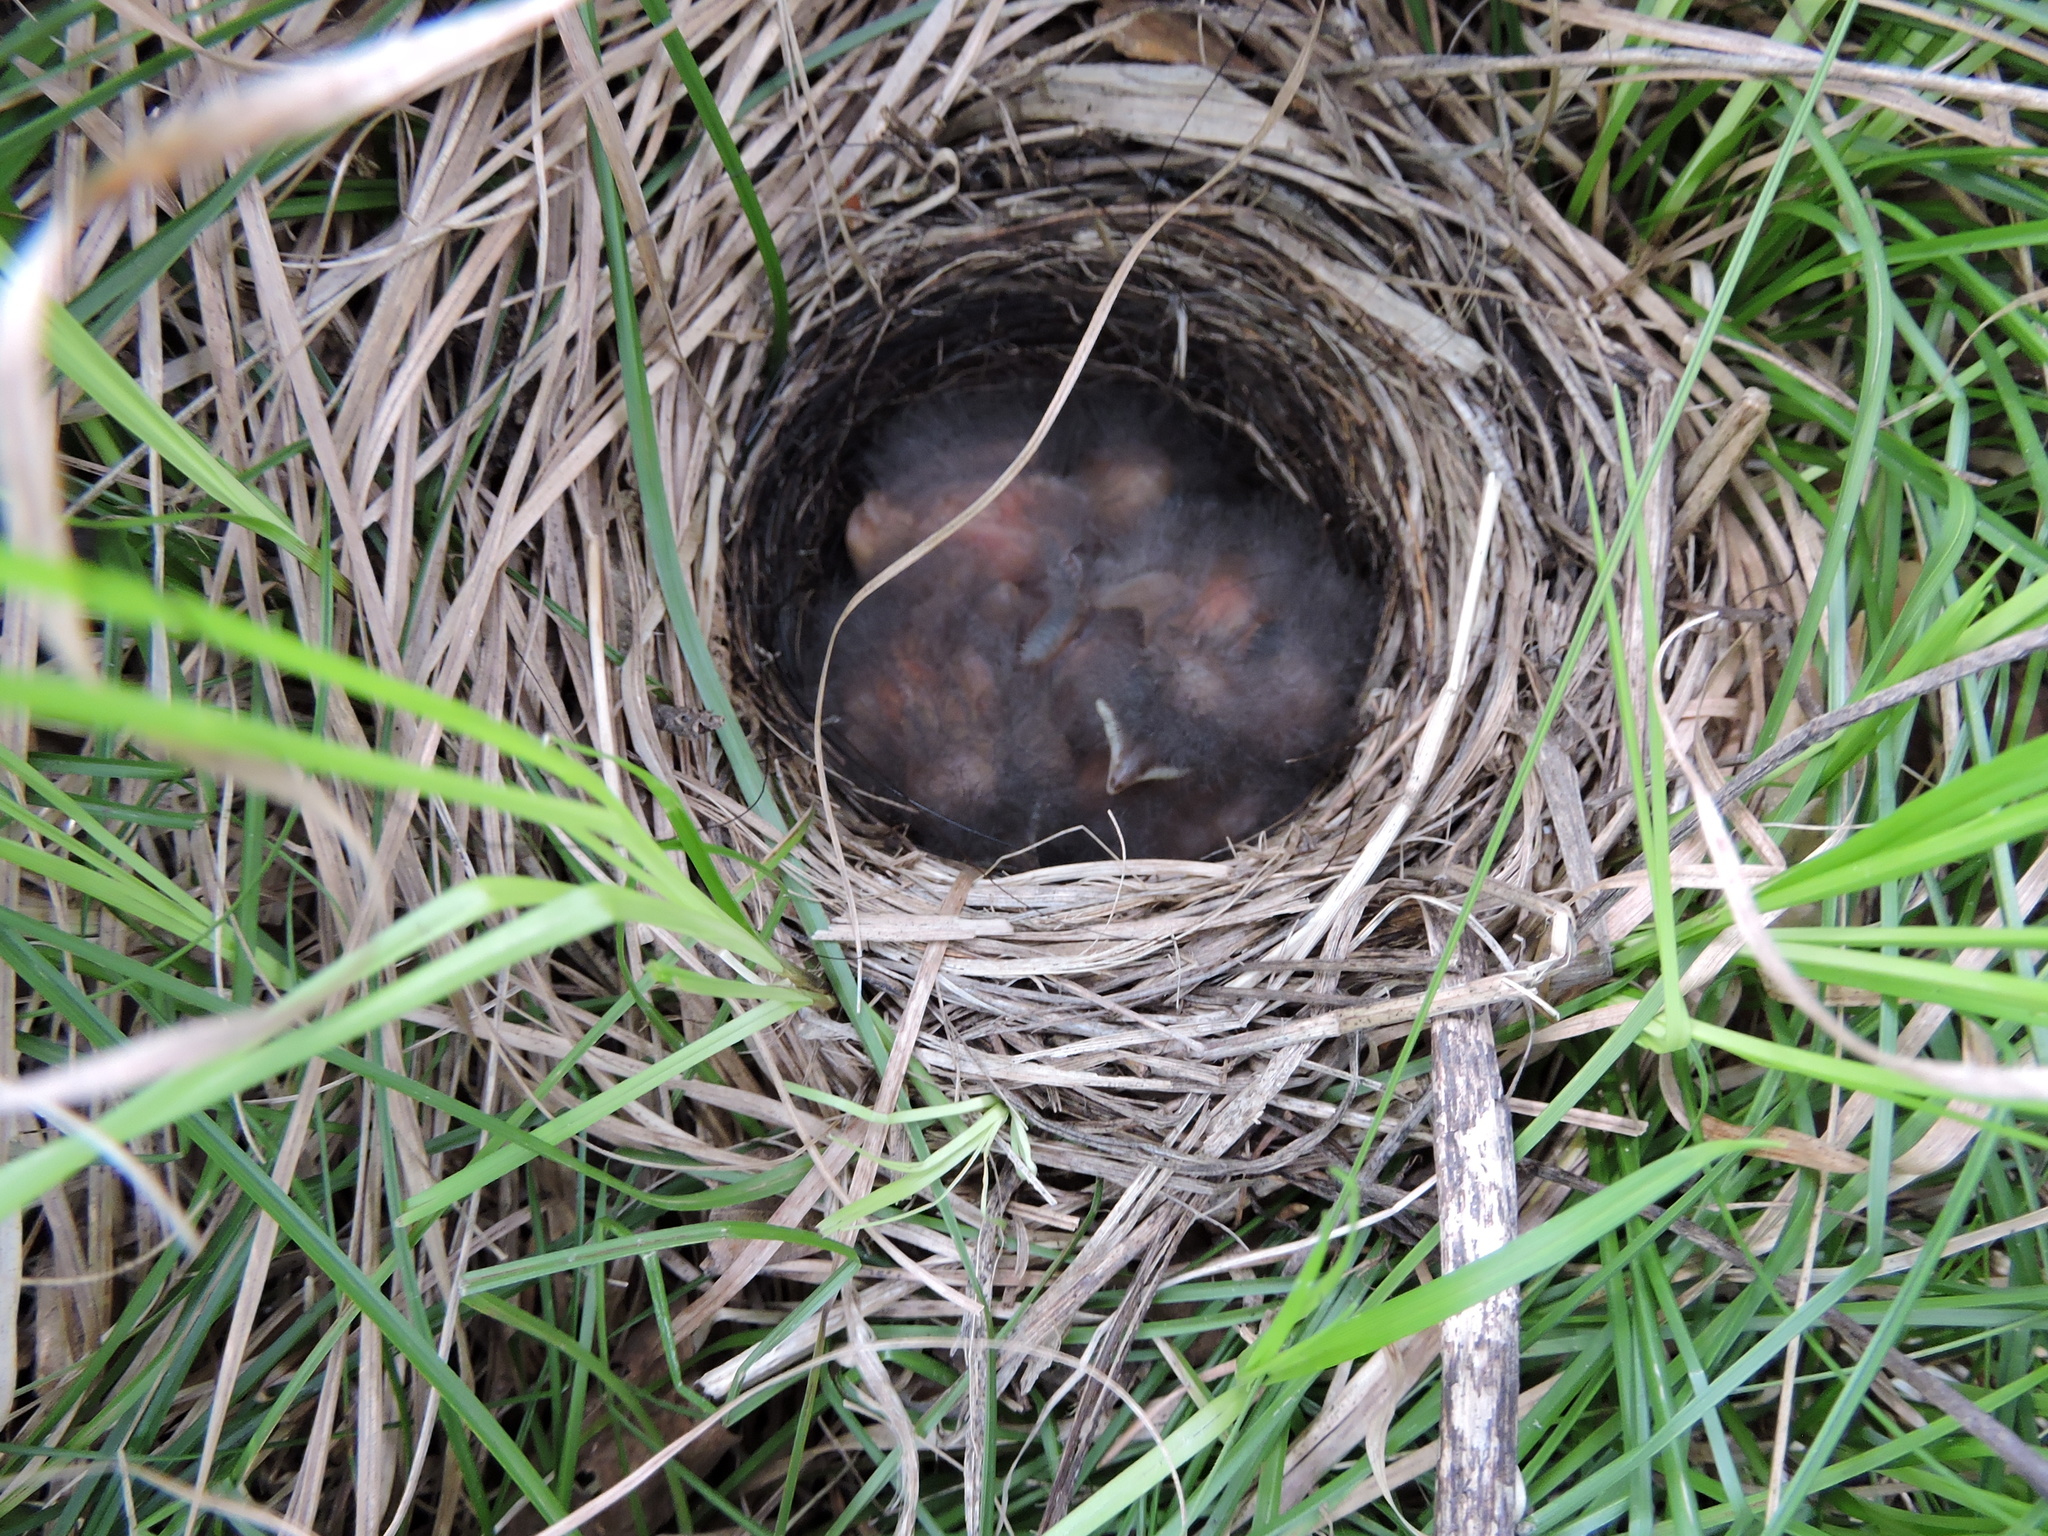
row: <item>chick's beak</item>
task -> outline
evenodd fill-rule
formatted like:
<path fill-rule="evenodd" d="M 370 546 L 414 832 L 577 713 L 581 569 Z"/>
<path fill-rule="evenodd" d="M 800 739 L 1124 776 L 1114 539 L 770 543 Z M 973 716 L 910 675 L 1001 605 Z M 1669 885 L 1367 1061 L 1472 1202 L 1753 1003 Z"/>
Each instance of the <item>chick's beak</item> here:
<path fill-rule="evenodd" d="M 1115 795 L 1142 782 L 1177 779 L 1186 776 L 1188 769 L 1159 762 L 1147 744 L 1133 741 L 1128 737 L 1111 706 L 1099 697 L 1095 702 L 1095 708 L 1103 724 L 1109 748 L 1109 765 L 1106 780 L 1108 794 Z"/>

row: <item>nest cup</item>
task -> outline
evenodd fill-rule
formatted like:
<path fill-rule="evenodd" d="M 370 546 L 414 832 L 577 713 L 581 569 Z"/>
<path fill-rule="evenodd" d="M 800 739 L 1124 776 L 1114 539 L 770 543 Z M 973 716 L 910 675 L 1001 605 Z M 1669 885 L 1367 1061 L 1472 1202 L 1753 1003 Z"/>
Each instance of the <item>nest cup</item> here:
<path fill-rule="evenodd" d="M 820 652 L 851 574 L 842 539 L 849 509 L 861 499 L 864 451 L 900 412 L 986 390 L 1050 397 L 1083 332 L 1079 317 L 1100 293 L 1100 280 L 1056 246 L 1041 253 L 1045 263 L 1020 276 L 1002 251 L 993 264 L 946 271 L 889 307 L 872 307 L 843 332 L 805 349 L 816 356 L 816 371 L 792 407 L 768 427 L 757 456 L 762 469 L 741 534 L 734 612 L 756 663 L 745 690 L 773 721 L 778 741 L 807 751 Z M 1092 358 L 1085 385 L 1174 403 L 1205 439 L 1226 482 L 1263 480 L 1325 529 L 1331 562 L 1362 580 L 1361 602 L 1344 622 L 1369 636 L 1376 632 L 1385 548 L 1371 514 L 1376 460 L 1359 454 L 1356 427 L 1308 369 L 1314 357 L 1261 343 L 1242 317 L 1227 331 L 1206 313 L 1205 298 L 1146 283 L 1127 291 Z M 837 802 L 867 843 L 885 842 L 902 809 L 866 794 L 842 766 L 828 731 L 826 744 Z M 1377 650 L 1367 686 L 1377 686 L 1400 669 L 1399 644 Z M 996 868 L 1025 868 L 1041 861 L 1029 855 L 996 861 Z"/>
<path fill-rule="evenodd" d="M 1245 171 L 1169 225 L 1133 269 L 1083 377 L 1141 379 L 1178 397 L 1250 443 L 1265 478 L 1327 519 L 1339 557 L 1374 577 L 1384 600 L 1348 762 L 1297 814 L 1230 858 L 1065 865 L 1014 874 L 964 875 L 961 866 L 908 847 L 881 816 L 835 780 L 842 860 L 818 836 L 799 857 L 935 1081 L 956 1094 L 999 1093 L 1034 1131 L 1037 1164 L 1119 1185 L 1164 1173 L 1186 1196 L 1225 1197 L 1252 1181 L 1327 1183 L 1324 1170 L 1354 1147 L 1374 1103 L 1354 1101 L 1404 1022 L 1373 1023 L 1420 983 L 1492 830 L 1525 733 L 1591 587 L 1584 467 L 1605 506 L 1618 516 L 1621 486 L 1612 433 L 1592 403 L 1620 398 L 1638 442 L 1652 430 L 1676 367 L 1629 329 L 1593 320 L 1606 299 L 1552 251 L 1540 250 L 1514 211 L 1434 179 L 1456 163 L 1387 149 L 1406 178 L 1341 198 L 1311 197 L 1273 171 Z M 792 284 L 813 314 L 787 369 L 740 413 L 745 462 L 730 536 L 726 606 L 736 701 L 792 803 L 814 806 L 810 698 L 793 684 L 807 599 L 846 568 L 840 536 L 859 496 L 863 441 L 908 403 L 935 390 L 1058 376 L 1129 243 L 1155 218 L 1172 155 L 1098 133 L 1076 134 L 1025 200 L 1013 196 L 1011 150 L 989 139 L 940 151 L 957 169 L 959 191 L 938 208 L 891 221 L 865 250 L 860 276 L 820 259 Z M 1557 964 L 1558 924 L 1584 867 L 1570 871 L 1554 822 L 1569 819 L 1584 844 L 1581 804 L 1545 806 L 1532 791 L 1476 912 L 1487 971 Z M 1257 962 L 1287 939 L 1356 860 L 1401 796 L 1422 722 L 1446 690 L 1487 472 L 1501 479 L 1500 525 L 1481 561 L 1476 618 L 1451 727 L 1404 830 L 1305 961 Z M 1593 743 L 1610 721 L 1601 681 L 1589 668 L 1572 689 L 1573 727 L 1556 737 L 1574 792 L 1590 798 L 1622 769 Z M 873 1063 L 852 1027 L 815 1017 L 802 1028 L 816 1065 L 851 1089 L 872 1084 Z M 933 943 L 944 942 L 929 1006 L 900 1017 Z"/>

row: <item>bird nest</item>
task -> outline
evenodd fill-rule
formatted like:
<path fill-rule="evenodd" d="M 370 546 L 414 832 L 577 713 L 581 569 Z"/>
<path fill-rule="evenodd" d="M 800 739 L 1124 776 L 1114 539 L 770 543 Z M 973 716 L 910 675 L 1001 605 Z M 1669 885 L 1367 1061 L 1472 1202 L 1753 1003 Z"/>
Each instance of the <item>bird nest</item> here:
<path fill-rule="evenodd" d="M 794 860 L 831 917 L 819 940 L 853 948 L 865 983 L 933 1081 L 951 1095 L 998 1094 L 1031 1129 L 1037 1165 L 1124 1187 L 1164 1181 L 1197 1206 L 1264 1180 L 1322 1185 L 1374 1114 L 1382 1053 L 1407 1034 L 1593 585 L 1592 509 L 1613 528 L 1627 499 L 1621 443 L 1650 439 L 1680 370 L 1652 332 L 1683 327 L 1483 144 L 1491 134 L 1457 97 L 1371 81 L 1369 32 L 1324 28 L 1302 105 L 1262 125 L 1306 28 L 1285 15 L 1229 68 L 1105 60 L 1068 43 L 1052 59 L 977 60 L 987 93 L 953 113 L 898 111 L 867 186 L 850 199 L 869 227 L 785 252 L 799 324 L 787 370 L 735 395 L 729 418 L 743 447 L 721 588 L 724 641 L 737 705 L 788 804 L 818 809 L 809 699 L 791 668 L 807 603 L 844 569 L 839 537 L 861 493 L 858 448 L 908 399 L 995 381 L 1058 376 L 1119 263 L 1163 209 L 1265 130 L 1244 163 L 1165 225 L 1136 261 L 1092 353 L 1087 378 L 1143 381 L 1246 440 L 1275 488 L 1321 511 L 1347 560 L 1377 574 L 1386 598 L 1349 760 L 1295 817 L 1213 861 L 1114 861 L 982 872 L 925 853 L 836 775 L 837 838 L 812 837 Z M 1483 889 L 1442 1006 L 1538 1007 L 1563 975 L 1584 975 L 1577 918 L 1620 821 L 1596 845 L 1587 817 L 1626 785 L 1604 669 L 1583 665 Z M 797 1028 L 808 1067 L 853 1093 L 872 1092 L 877 1065 L 854 1024 L 812 1015 Z M 1669 479 L 1651 497 L 1652 534 L 1677 556 L 1669 601 L 1714 586 L 1715 551 L 1676 526 Z M 1691 412 L 1678 445 L 1713 449 L 1711 416 Z"/>

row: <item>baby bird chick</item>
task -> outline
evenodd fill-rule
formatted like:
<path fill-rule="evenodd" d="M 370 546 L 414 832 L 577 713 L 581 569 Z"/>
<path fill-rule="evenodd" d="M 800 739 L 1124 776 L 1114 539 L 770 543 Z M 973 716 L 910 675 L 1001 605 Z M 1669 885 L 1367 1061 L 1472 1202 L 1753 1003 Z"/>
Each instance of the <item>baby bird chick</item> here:
<path fill-rule="evenodd" d="M 1371 588 L 1334 568 L 1331 549 L 1305 510 L 1224 484 L 1193 420 L 1144 395 L 1082 394 L 1024 472 L 972 520 L 848 616 L 826 693 L 833 735 L 857 777 L 901 807 L 913 836 L 929 850 L 985 864 L 1021 848 L 1028 864 L 1105 856 L 1202 858 L 1261 830 L 1302 802 L 1345 743 L 1375 619 Z M 981 496 L 1028 439 L 1038 408 L 1020 392 L 928 402 L 887 430 L 869 457 L 870 488 L 848 519 L 844 543 L 857 582 L 869 580 Z"/>

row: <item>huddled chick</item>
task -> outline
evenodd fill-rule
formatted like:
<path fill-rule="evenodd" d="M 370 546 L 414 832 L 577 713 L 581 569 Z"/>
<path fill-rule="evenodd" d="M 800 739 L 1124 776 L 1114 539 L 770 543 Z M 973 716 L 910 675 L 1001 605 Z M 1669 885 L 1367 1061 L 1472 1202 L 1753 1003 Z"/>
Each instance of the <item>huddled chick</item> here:
<path fill-rule="evenodd" d="M 1195 859 L 1220 852 L 1286 816 L 1333 768 L 1351 736 L 1353 708 L 1376 624 L 1376 596 L 1370 584 L 1343 571 L 1309 510 L 1228 475 L 1205 430 L 1185 411 L 1147 390 L 1125 388 L 1080 393 L 1023 474 L 968 524 L 884 586 L 846 618 L 826 681 L 826 729 L 854 779 L 895 806 L 921 847 L 970 862 L 1057 863 L 1107 857 Z M 869 490 L 847 521 L 844 540 L 855 580 L 826 607 L 827 629 L 852 592 L 971 505 L 1024 446 L 1044 400 L 1020 390 L 938 398 L 907 411 L 882 433 L 867 459 Z M 809 680 L 814 686 L 823 646 L 814 645 Z"/>

